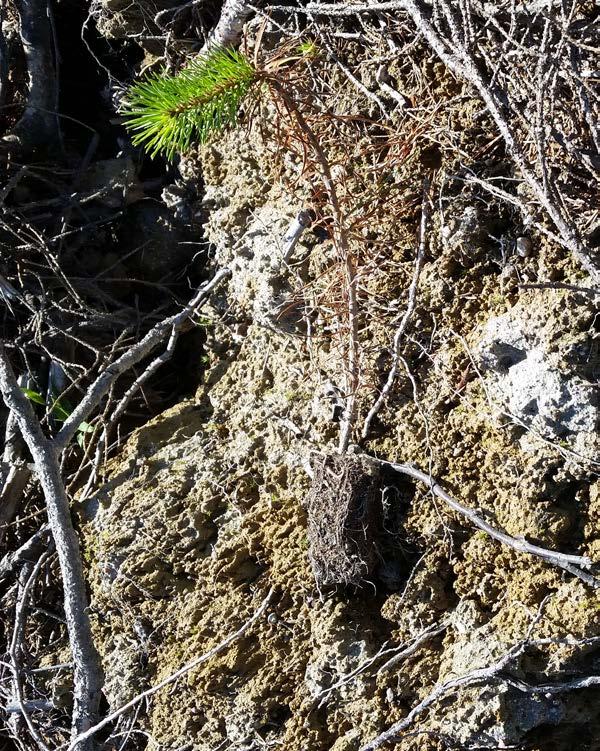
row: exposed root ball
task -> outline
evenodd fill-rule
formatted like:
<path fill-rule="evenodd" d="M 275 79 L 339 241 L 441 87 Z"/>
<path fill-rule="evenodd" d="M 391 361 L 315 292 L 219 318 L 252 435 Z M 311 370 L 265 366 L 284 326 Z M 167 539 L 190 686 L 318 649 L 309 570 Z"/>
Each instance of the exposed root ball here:
<path fill-rule="evenodd" d="M 375 537 L 380 524 L 381 511 L 379 474 L 377 469 L 358 457 L 350 455 L 314 455 L 313 460 L 313 482 L 308 498 L 308 519 L 309 557 L 317 586 L 340 585 L 359 585 L 369 580 L 376 561 Z"/>

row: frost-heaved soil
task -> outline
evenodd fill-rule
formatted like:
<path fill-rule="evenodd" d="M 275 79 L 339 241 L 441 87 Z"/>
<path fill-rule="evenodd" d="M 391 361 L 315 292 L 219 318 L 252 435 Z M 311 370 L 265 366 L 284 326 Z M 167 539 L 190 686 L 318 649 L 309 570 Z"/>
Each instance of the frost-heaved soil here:
<path fill-rule="evenodd" d="M 110 467 L 107 483 L 82 509 L 95 630 L 103 655 L 110 704 L 117 706 L 214 646 L 249 618 L 272 586 L 275 594 L 264 617 L 232 646 L 152 698 L 143 721 L 152 748 L 203 751 L 272 747 L 295 751 L 354 751 L 407 713 L 439 683 L 492 664 L 523 638 L 566 640 L 600 635 L 600 601 L 592 588 L 539 560 L 508 550 L 451 513 L 425 489 L 386 474 L 381 493 L 384 533 L 377 543 L 379 563 L 364 587 L 318 591 L 310 568 L 306 501 L 310 488 L 311 452 L 336 449 L 344 366 L 333 334 L 328 337 L 310 296 L 332 253 L 324 234 L 306 232 L 293 265 L 282 263 L 282 237 L 303 201 L 272 177 L 258 139 L 233 133 L 183 165 L 189 181 L 202 172 L 205 228 L 218 264 L 231 267 L 233 278 L 205 317 L 207 370 L 196 394 L 137 431 Z M 598 333 L 594 298 L 567 290 L 527 288 L 521 284 L 545 278 L 578 283 L 578 272 L 567 252 L 534 235 L 530 256 L 500 253 L 489 235 L 500 231 L 514 239 L 521 231 L 516 219 L 466 189 L 450 196 L 433 218 L 407 364 L 362 451 L 427 470 L 464 503 L 507 532 L 553 549 L 600 557 L 600 484 L 598 480 Z M 545 644 L 525 651 L 507 673 L 490 682 L 450 693 L 430 708 L 394 747 L 404 750 L 452 747 L 553 749 L 600 748 L 595 689 L 550 694 L 525 692 L 516 682 L 551 683 L 600 668 L 592 640 L 585 645 Z M 371 301 L 382 300 L 401 315 L 413 266 L 418 221 L 410 217 L 397 225 L 387 248 L 394 275 L 374 275 L 366 281 Z M 363 418 L 390 366 L 388 347 L 394 331 L 383 315 L 369 319 L 369 337 L 378 352 L 360 395 Z M 391 665 L 388 659 L 417 639 L 419 646 Z M 457 116 L 468 122 L 474 105 L 467 97 Z"/>

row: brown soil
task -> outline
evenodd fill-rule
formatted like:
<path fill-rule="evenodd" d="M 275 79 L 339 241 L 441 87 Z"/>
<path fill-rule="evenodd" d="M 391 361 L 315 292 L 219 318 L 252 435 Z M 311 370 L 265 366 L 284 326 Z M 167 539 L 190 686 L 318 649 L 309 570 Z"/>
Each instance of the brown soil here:
<path fill-rule="evenodd" d="M 158 695 L 143 710 L 152 748 L 205 750 L 280 747 L 290 751 L 354 751 L 404 715 L 438 683 L 490 664 L 526 635 L 543 604 L 532 638 L 600 636 L 600 601 L 593 590 L 549 565 L 501 546 L 452 514 L 424 488 L 386 475 L 379 493 L 383 528 L 374 542 L 378 552 L 361 587 L 318 588 L 310 568 L 307 508 L 311 451 L 333 452 L 338 436 L 335 389 L 343 387 L 345 345 L 334 325 L 341 304 L 331 289 L 336 257 L 323 226 L 305 234 L 291 270 L 275 262 L 287 226 L 298 210 L 315 201 L 314 177 L 298 177 L 298 162 L 279 152 L 279 164 L 271 161 L 258 118 L 248 131 L 226 135 L 184 163 L 189 176 L 203 174 L 207 237 L 215 244 L 218 263 L 233 268 L 232 282 L 205 320 L 210 366 L 198 393 L 137 431 L 110 469 L 107 483 L 82 510 L 96 634 L 102 647 L 111 704 L 116 705 L 169 674 L 240 627 L 272 586 L 276 594 L 264 618 L 227 650 Z M 442 141 L 443 167 L 435 173 L 436 186 L 447 184 L 442 213 L 435 207 L 417 305 L 403 352 L 410 372 L 401 370 L 393 392 L 360 450 L 393 461 L 411 462 L 433 474 L 457 498 L 506 531 L 554 549 L 599 556 L 598 435 L 582 429 L 551 439 L 512 420 L 496 376 L 481 366 L 480 346 L 490 320 L 507 313 L 523 322 L 546 362 L 570 384 L 575 348 L 592 350 L 596 312 L 590 298 L 567 291 L 523 289 L 520 284 L 541 279 L 577 283 L 581 275 L 567 251 L 533 233 L 530 257 L 502 253 L 492 235 L 516 238 L 522 230 L 514 213 L 473 189 L 450 183 L 454 152 Z M 586 749 L 599 748 L 593 690 L 550 697 L 525 694 L 501 680 L 452 694 L 431 709 L 394 748 L 434 751 L 452 741 L 467 747 L 567 750 L 584 731 Z M 423 175 L 432 167 L 430 148 L 439 133 L 433 120 L 424 134 L 405 133 L 403 159 L 386 163 L 392 187 L 366 251 L 360 299 L 363 352 L 358 428 L 390 368 L 389 349 L 413 272 Z M 485 146 L 490 140 L 489 123 L 473 118 L 479 106 L 443 68 L 428 59 L 422 63 L 427 95 L 442 100 L 454 132 Z M 583 652 L 566 645 L 552 645 L 527 652 L 514 667 L 514 675 L 538 683 L 572 676 Z M 334 164 L 348 148 L 341 182 L 350 198 L 360 183 L 381 197 L 366 170 L 369 133 L 351 145 L 328 144 Z M 406 645 L 435 623 L 445 627 L 394 668 L 377 674 L 384 660 L 378 651 Z M 336 108 L 349 112 L 370 106 L 334 74 L 330 83 L 337 86 Z M 411 79 L 398 70 L 398 89 L 410 91 Z"/>

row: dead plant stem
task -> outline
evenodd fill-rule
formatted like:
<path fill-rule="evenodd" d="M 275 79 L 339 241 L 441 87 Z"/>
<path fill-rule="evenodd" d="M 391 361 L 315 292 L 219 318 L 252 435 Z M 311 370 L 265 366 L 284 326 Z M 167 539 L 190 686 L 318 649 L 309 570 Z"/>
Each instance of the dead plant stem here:
<path fill-rule="evenodd" d="M 423 194 L 419 241 L 413 276 L 408 292 L 407 307 L 394 337 L 392 353 L 392 365 L 385 384 L 380 394 L 365 419 L 362 431 L 362 438 L 366 439 L 372 421 L 378 413 L 388 397 L 393 387 L 397 375 L 402 339 L 416 306 L 416 298 L 419 280 L 425 257 L 427 245 L 427 239 L 426 235 L 429 218 L 430 204 L 429 188 L 430 184 L 429 178 L 425 178 L 423 185 Z"/>
<path fill-rule="evenodd" d="M 317 137 L 291 95 L 276 78 L 270 77 L 269 81 L 297 122 L 300 129 L 308 141 L 320 168 L 321 177 L 331 209 L 333 224 L 333 242 L 344 268 L 347 302 L 348 328 L 346 397 L 344 413 L 342 417 L 338 447 L 340 453 L 344 453 L 349 446 L 356 415 L 356 404 L 359 379 L 358 314 L 355 263 L 350 249 L 346 231 L 344 217 L 338 197 L 328 160 Z"/>

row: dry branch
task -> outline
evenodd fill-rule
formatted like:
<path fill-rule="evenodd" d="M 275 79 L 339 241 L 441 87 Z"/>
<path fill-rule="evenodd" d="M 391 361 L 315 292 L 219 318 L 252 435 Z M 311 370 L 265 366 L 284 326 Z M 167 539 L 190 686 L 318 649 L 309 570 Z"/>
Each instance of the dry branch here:
<path fill-rule="evenodd" d="M 384 745 L 398 739 L 403 732 L 409 729 L 422 714 L 434 704 L 456 689 L 472 686 L 485 685 L 500 681 L 525 693 L 547 695 L 562 694 L 600 685 L 600 675 L 593 675 L 553 684 L 532 685 L 505 673 L 528 648 L 541 646 L 550 643 L 560 643 L 560 640 L 543 639 L 533 640 L 528 636 L 511 648 L 493 664 L 484 668 L 474 670 L 460 677 L 451 679 L 439 684 L 402 719 L 362 747 L 359 751 L 374 751 Z M 581 639 L 574 642 L 576 644 L 586 645 L 589 640 Z M 530 634 L 538 619 L 536 619 L 529 630 Z"/>
<path fill-rule="evenodd" d="M 34 585 L 42 567 L 48 557 L 49 553 L 45 552 L 40 557 L 36 564 L 32 566 L 24 583 L 19 585 L 12 637 L 9 647 L 9 653 L 13 677 L 13 697 L 20 714 L 26 722 L 29 732 L 39 748 L 43 751 L 49 751 L 48 747 L 41 737 L 34 725 L 29 714 L 28 709 L 24 700 L 22 680 L 20 665 L 20 652 L 24 635 L 26 614 L 28 603 Z M 17 723 L 19 718 L 13 717 L 11 722 Z"/>
<path fill-rule="evenodd" d="M 468 520 L 476 527 L 494 539 L 516 551 L 540 558 L 580 579 L 590 586 L 596 589 L 600 588 L 600 580 L 585 570 L 590 568 L 593 564 L 592 560 L 585 556 L 566 554 L 544 548 L 533 544 L 522 538 L 516 538 L 492 526 L 472 510 L 462 505 L 446 492 L 435 480 L 432 476 L 408 464 L 400 464 L 375 458 L 371 458 L 376 464 L 385 465 L 398 472 L 424 483 L 434 495 L 442 500 L 453 510 Z"/>
<path fill-rule="evenodd" d="M 207 283 L 202 286 L 189 304 L 177 314 L 159 323 L 136 345 L 104 370 L 92 385 L 78 406 L 66 421 L 57 436 L 52 441 L 46 438 L 28 400 L 23 393 L 15 377 L 4 347 L 0 344 L 0 387 L 5 403 L 17 420 L 22 435 L 32 455 L 37 475 L 43 490 L 47 508 L 49 524 L 56 546 L 63 580 L 65 617 L 74 663 L 74 706 L 72 724 L 72 737 L 81 736 L 96 720 L 103 680 L 99 657 L 94 646 L 87 607 L 87 595 L 78 539 L 71 520 L 69 500 L 61 475 L 60 456 L 81 424 L 101 401 L 119 376 L 146 356 L 171 332 L 180 330 L 219 283 L 230 275 L 229 269 L 222 269 Z M 91 737 L 77 741 L 83 751 L 92 748 Z"/>
<path fill-rule="evenodd" d="M 59 135 L 57 115 L 55 111 L 57 102 L 57 79 L 52 50 L 52 37 L 48 6 L 44 0 L 17 0 L 16 4 L 19 17 L 19 29 L 29 77 L 29 89 L 26 109 L 7 140 L 15 139 L 26 148 L 41 146 L 48 147 L 54 145 Z"/>
<path fill-rule="evenodd" d="M 63 580 L 65 616 L 74 665 L 74 704 L 72 730 L 74 735 L 85 731 L 94 721 L 97 714 L 103 681 L 99 658 L 94 645 L 87 610 L 88 601 L 78 539 L 71 520 L 69 501 L 61 476 L 58 448 L 45 437 L 31 406 L 18 384 L 3 346 L 0 345 L 0 387 L 5 403 L 16 417 L 23 437 L 32 455 L 38 478 L 42 487 L 46 503 L 49 523 L 55 542 Z"/>
<path fill-rule="evenodd" d="M 16 417 L 13 413 L 9 413 L 5 429 L 4 448 L 0 470 L 0 544 L 4 538 L 8 526 L 12 521 L 21 501 L 24 491 L 31 476 L 31 471 L 23 455 L 25 446 L 18 428 Z M 22 385 L 21 377 L 18 382 Z"/>
<path fill-rule="evenodd" d="M 90 740 L 94 734 L 111 723 L 140 702 L 151 697 L 166 686 L 176 681 L 199 665 L 207 661 L 223 651 L 242 636 L 264 613 L 275 591 L 271 588 L 253 615 L 235 632 L 231 634 L 209 651 L 189 662 L 163 680 L 136 696 L 128 702 L 112 712 L 101 721 L 71 741 L 66 751 L 75 751 L 83 743 Z"/>
<path fill-rule="evenodd" d="M 507 668 L 512 664 L 525 649 L 526 643 L 519 643 L 507 652 L 504 656 L 491 666 L 473 671 L 461 677 L 449 680 L 439 685 L 410 711 L 408 715 L 365 745 L 361 747 L 360 751 L 374 751 L 385 744 L 398 738 L 400 734 L 414 724 L 417 718 L 424 713 L 427 709 L 453 690 L 459 688 L 492 682 Z"/>
<path fill-rule="evenodd" d="M 427 245 L 426 233 L 429 219 L 430 202 L 429 191 L 429 179 L 425 178 L 423 189 L 423 197 L 418 248 L 413 276 L 408 292 L 407 307 L 394 337 L 392 353 L 392 365 L 385 384 L 379 396 L 365 419 L 362 431 L 362 439 L 366 438 L 368 434 L 372 420 L 376 416 L 388 397 L 393 387 L 397 374 L 402 339 L 416 305 L 416 297 L 419 280 L 424 261 Z"/>
<path fill-rule="evenodd" d="M 13 574 L 21 566 L 27 562 L 32 562 L 35 558 L 39 558 L 47 542 L 50 532 L 48 525 L 45 525 L 37 532 L 17 549 L 5 555 L 0 561 L 0 583 Z"/>
<path fill-rule="evenodd" d="M 552 199 L 538 179 L 524 152 L 517 136 L 507 119 L 501 99 L 496 90 L 485 80 L 468 47 L 457 39 L 452 40 L 455 45 L 449 45 L 426 17 L 424 5 L 416 0 L 403 0 L 402 4 L 419 30 L 439 57 L 450 70 L 474 86 L 485 104 L 504 140 L 509 154 L 539 202 L 558 229 L 565 246 L 571 250 L 580 264 L 594 280 L 600 279 L 600 270 L 589 251 L 582 243 L 573 227 L 565 217 L 562 210 Z M 451 13 L 446 0 L 439 0 L 450 17 Z"/>
<path fill-rule="evenodd" d="M 216 287 L 232 274 L 229 269 L 225 268 L 218 271 L 210 281 L 201 286 L 198 292 L 182 311 L 162 321 L 152 328 L 142 339 L 102 372 L 89 388 L 81 401 L 64 423 L 53 442 L 55 450 L 62 451 L 69 443 L 77 431 L 78 427 L 98 405 L 106 395 L 117 378 L 147 356 L 156 346 L 162 342 L 172 329 L 182 327 L 194 313 L 200 304 L 205 301 Z"/>
<path fill-rule="evenodd" d="M 311 222 L 310 212 L 302 209 L 291 223 L 283 239 L 283 245 L 282 262 L 286 263 L 291 259 L 297 244 L 305 230 L 310 226 Z"/>
<path fill-rule="evenodd" d="M 401 646 L 386 649 L 384 645 L 376 654 L 364 661 L 349 673 L 342 676 L 338 681 L 324 689 L 315 697 L 315 702 L 319 701 L 319 708 L 325 705 L 333 692 L 350 683 L 382 659 L 388 657 L 385 663 L 378 668 L 376 672 L 378 676 L 390 670 L 417 653 L 422 646 L 435 637 L 443 633 L 447 629 L 448 623 L 439 624 L 436 623 L 426 628 L 408 643 Z"/>
<path fill-rule="evenodd" d="M 236 46 L 240 39 L 244 24 L 252 12 L 250 5 L 242 0 L 225 0 L 221 11 L 221 15 L 217 24 L 211 33 L 206 43 L 203 47 L 200 54 L 205 54 L 211 47 L 217 47 Z"/>

